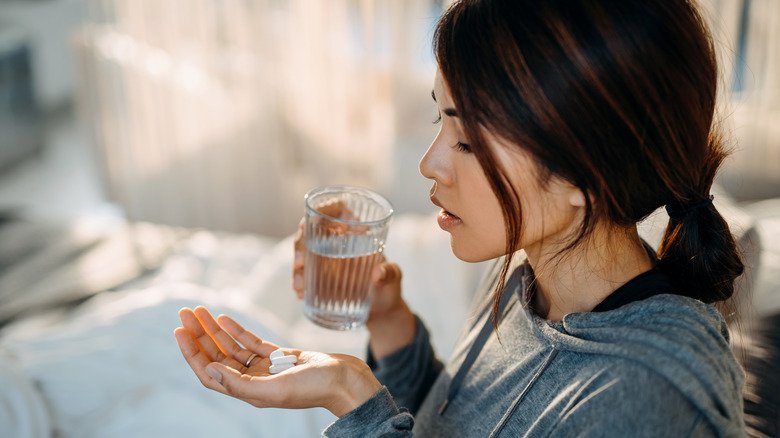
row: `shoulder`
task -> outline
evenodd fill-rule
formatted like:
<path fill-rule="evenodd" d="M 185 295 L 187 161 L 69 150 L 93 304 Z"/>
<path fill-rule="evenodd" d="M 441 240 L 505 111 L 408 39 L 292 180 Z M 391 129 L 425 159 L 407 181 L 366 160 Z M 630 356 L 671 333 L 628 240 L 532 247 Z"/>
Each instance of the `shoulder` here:
<path fill-rule="evenodd" d="M 565 335 L 557 336 L 562 346 L 576 350 L 609 350 L 607 344 L 617 344 L 632 350 L 632 354 L 647 352 L 647 349 L 635 350 L 638 344 L 672 353 L 679 352 L 681 347 L 695 356 L 697 352 L 716 351 L 720 354 L 730 351 L 728 327 L 723 317 L 714 306 L 685 296 L 666 294 L 661 294 L 637 302 L 631 303 L 613 311 L 571 314 L 564 317 Z"/>
<path fill-rule="evenodd" d="M 626 409 L 631 410 L 635 407 L 641 407 L 643 411 L 654 411 L 665 412 L 670 407 L 666 406 L 655 406 L 653 402 L 661 398 L 678 402 L 685 407 L 687 402 L 682 393 L 658 372 L 646 366 L 627 360 L 616 358 L 612 358 L 608 360 L 596 360 L 584 365 L 572 380 L 570 390 L 576 389 L 577 394 L 573 396 L 569 407 L 565 412 L 573 412 L 578 409 L 593 407 L 601 403 L 611 403 L 615 398 L 625 402 L 620 404 Z"/>
<path fill-rule="evenodd" d="M 610 312 L 585 314 L 563 321 L 567 331 L 556 336 L 559 347 L 569 351 L 581 364 L 578 381 L 584 382 L 579 389 L 581 393 L 561 413 L 561 425 L 577 424 L 589 416 L 608 411 L 616 420 L 615 427 L 659 429 L 673 435 L 691 433 L 694 421 L 701 421 L 714 430 L 738 430 L 743 423 L 741 395 L 744 375 L 729 346 L 727 329 L 720 314 L 711 306 L 686 297 L 671 295 L 658 295 Z"/>
<path fill-rule="evenodd" d="M 599 435 L 607 432 L 612 436 L 688 436 L 695 430 L 705 430 L 709 428 L 700 411 L 686 396 L 661 375 L 647 367 L 626 361 L 617 360 L 602 368 L 586 370 L 567 388 L 570 395 L 565 406 L 561 409 L 553 426 L 553 434 L 562 436 L 577 435 Z"/>

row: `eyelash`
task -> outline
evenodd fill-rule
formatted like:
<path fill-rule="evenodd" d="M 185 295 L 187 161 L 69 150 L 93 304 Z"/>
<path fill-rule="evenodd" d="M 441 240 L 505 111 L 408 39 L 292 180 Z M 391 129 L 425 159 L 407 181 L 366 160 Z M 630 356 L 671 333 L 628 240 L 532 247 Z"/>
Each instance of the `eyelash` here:
<path fill-rule="evenodd" d="M 470 146 L 461 142 L 457 142 L 453 147 L 458 149 L 460 152 L 469 153 L 471 152 Z"/>
<path fill-rule="evenodd" d="M 461 142 L 457 142 L 453 147 L 460 151 L 460 152 L 469 153 L 471 152 L 470 146 L 467 144 Z M 436 124 L 437 124 L 441 122 L 441 115 L 439 114 L 437 118 L 431 123 Z"/>

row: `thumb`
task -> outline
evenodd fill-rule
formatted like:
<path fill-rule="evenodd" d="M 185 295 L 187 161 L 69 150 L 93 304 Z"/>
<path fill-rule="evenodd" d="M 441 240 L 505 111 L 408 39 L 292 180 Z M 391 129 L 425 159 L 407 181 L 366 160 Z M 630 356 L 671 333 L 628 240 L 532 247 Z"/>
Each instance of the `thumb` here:
<path fill-rule="evenodd" d="M 381 286 L 400 282 L 402 275 L 400 268 L 396 263 L 384 262 L 376 266 L 372 274 L 372 280 L 377 286 Z"/>
<path fill-rule="evenodd" d="M 212 362 L 206 366 L 206 373 L 223 386 L 227 393 L 235 397 L 241 398 L 245 396 L 247 391 L 247 385 L 252 377 L 242 374 L 233 368 L 217 362 Z"/>

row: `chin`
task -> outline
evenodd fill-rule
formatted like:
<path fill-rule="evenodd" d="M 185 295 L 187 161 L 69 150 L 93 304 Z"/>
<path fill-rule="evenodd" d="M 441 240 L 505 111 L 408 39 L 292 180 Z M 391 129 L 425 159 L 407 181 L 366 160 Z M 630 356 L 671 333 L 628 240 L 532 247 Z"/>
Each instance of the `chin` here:
<path fill-rule="evenodd" d="M 462 261 L 469 263 L 478 263 L 494 259 L 502 255 L 504 251 L 492 251 L 481 248 L 477 245 L 469 245 L 459 242 L 455 237 L 451 236 L 450 241 L 451 250 L 455 256 Z"/>

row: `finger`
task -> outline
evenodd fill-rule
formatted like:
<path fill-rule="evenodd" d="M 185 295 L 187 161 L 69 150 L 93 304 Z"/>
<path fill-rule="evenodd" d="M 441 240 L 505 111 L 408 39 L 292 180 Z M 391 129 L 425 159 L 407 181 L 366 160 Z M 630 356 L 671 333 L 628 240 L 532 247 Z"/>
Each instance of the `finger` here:
<path fill-rule="evenodd" d="M 358 219 L 350 209 L 349 210 L 343 200 L 338 199 L 331 199 L 317 206 L 317 210 L 323 217 L 313 217 L 315 226 L 322 233 L 330 235 L 344 235 L 349 229 L 349 225 L 331 219 L 352 220 Z"/>
<path fill-rule="evenodd" d="M 188 330 L 182 327 L 178 327 L 174 331 L 175 338 L 185 360 L 203 385 L 208 388 L 225 394 L 225 391 L 221 384 L 206 372 L 206 366 L 212 361 L 199 346 Z"/>
<path fill-rule="evenodd" d="M 294 237 L 294 248 L 297 250 L 303 247 L 304 229 L 305 222 L 305 218 L 302 218 L 298 225 L 298 227 Z"/>
<path fill-rule="evenodd" d="M 299 224 L 297 233 L 296 234 L 294 242 L 294 260 L 293 262 L 291 287 L 296 293 L 299 299 L 303 298 L 304 287 L 303 284 L 303 272 L 305 259 L 304 258 L 304 246 L 303 241 L 305 218 L 302 218 Z"/>
<path fill-rule="evenodd" d="M 304 232 L 305 218 L 306 217 L 302 217 L 299 222 L 295 235 L 294 240 L 296 244 L 300 241 L 302 240 Z"/>
<path fill-rule="evenodd" d="M 298 271 L 293 273 L 293 277 L 291 281 L 291 287 L 296 293 L 299 299 L 303 298 L 304 292 L 304 277 L 303 268 Z"/>
<path fill-rule="evenodd" d="M 294 253 L 293 268 L 293 272 L 295 273 L 299 271 L 302 272 L 305 264 L 304 251 L 302 247 L 299 251 L 297 247 Z"/>
<path fill-rule="evenodd" d="M 241 347 L 227 332 L 226 333 L 204 306 L 199 306 L 193 311 L 197 318 L 208 333 L 209 336 L 213 339 L 221 354 L 214 358 L 214 362 L 221 362 L 234 367 L 242 367 L 253 353 Z"/>
<path fill-rule="evenodd" d="M 304 288 L 304 256 L 303 251 L 296 250 L 294 258 L 293 273 L 291 286 L 301 298 Z"/>
<path fill-rule="evenodd" d="M 387 270 L 383 263 L 375 265 L 372 271 L 371 275 L 371 279 L 372 283 L 377 284 L 381 284 L 387 274 Z"/>
<path fill-rule="evenodd" d="M 326 202 L 317 206 L 317 211 L 324 215 L 329 216 L 333 218 L 340 218 L 344 214 L 351 214 L 350 210 L 346 209 L 346 205 L 343 201 L 338 199 L 334 199 Z"/>
<path fill-rule="evenodd" d="M 296 274 L 292 281 L 291 287 L 295 292 L 298 299 L 303 299 L 305 292 L 303 284 L 303 275 L 298 275 Z"/>
<path fill-rule="evenodd" d="M 182 308 L 179 312 L 180 319 L 184 328 L 187 329 L 192 336 L 211 360 L 221 360 L 223 355 L 214 341 L 208 334 L 195 314 L 192 309 L 186 308 Z"/>
<path fill-rule="evenodd" d="M 251 332 L 246 330 L 239 324 L 231 318 L 226 315 L 220 315 L 217 319 L 220 326 L 224 328 L 231 336 L 239 342 L 247 349 L 264 357 L 268 357 L 273 351 L 279 348 L 276 344 L 263 340 Z"/>
<path fill-rule="evenodd" d="M 399 266 L 396 263 L 384 262 L 376 266 L 372 272 L 372 282 L 377 285 L 384 285 L 396 283 L 400 283 L 402 277 L 402 273 Z"/>

